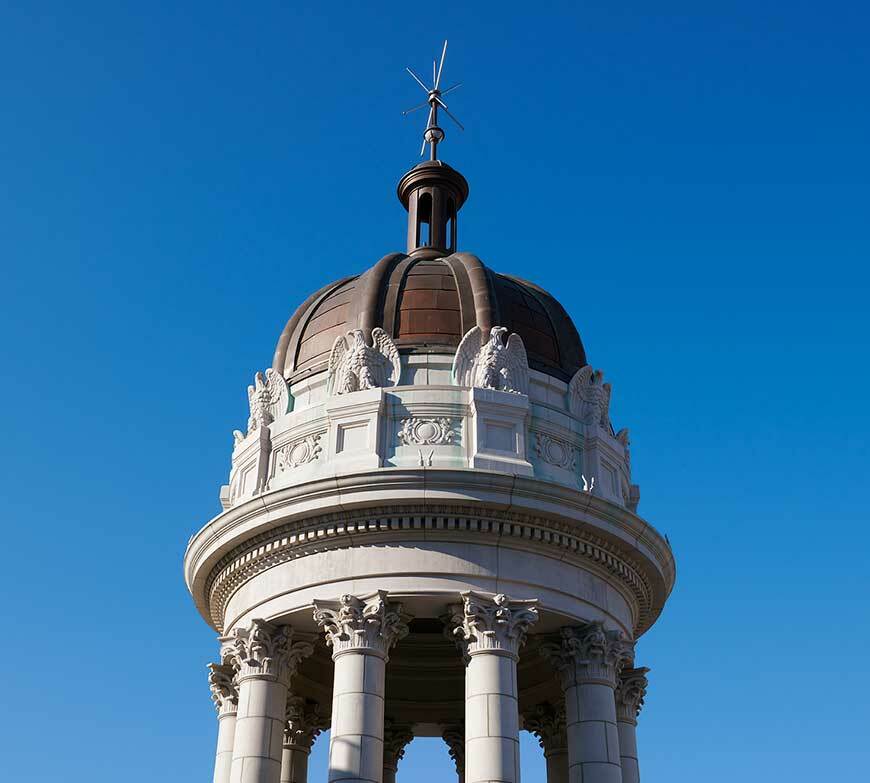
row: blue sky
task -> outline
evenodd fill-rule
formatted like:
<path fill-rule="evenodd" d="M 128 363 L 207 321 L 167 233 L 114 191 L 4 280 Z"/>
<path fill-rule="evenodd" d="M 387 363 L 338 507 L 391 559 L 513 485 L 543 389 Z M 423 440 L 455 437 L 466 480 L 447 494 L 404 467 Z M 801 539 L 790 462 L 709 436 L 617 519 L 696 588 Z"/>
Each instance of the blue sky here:
<path fill-rule="evenodd" d="M 870 673 L 867 585 L 868 325 L 870 162 L 868 6 L 860 2 L 592 3 L 409 4 L 172 3 L 0 2 L 0 262 L 3 268 L 4 426 L 2 523 L 6 554 L 0 576 L 7 644 L 0 728 L 5 780 L 151 783 L 210 779 L 216 725 L 203 669 L 217 648 L 182 585 L 181 558 L 188 536 L 218 510 L 218 487 L 226 479 L 233 430 L 246 420 L 245 386 L 268 363 L 283 323 L 308 292 L 403 247 L 404 213 L 394 195 L 395 182 L 416 159 L 423 117 L 399 115 L 420 97 L 404 66 L 424 70 L 445 36 L 451 40 L 446 77 L 466 83 L 450 102 L 468 130 L 449 129 L 443 157 L 468 176 L 472 193 L 460 219 L 460 244 L 498 270 L 530 278 L 559 296 L 579 327 L 589 356 L 614 385 L 613 421 L 632 430 L 634 471 L 642 490 L 641 513 L 669 535 L 678 558 L 678 583 L 660 623 L 640 642 L 639 662 L 652 668 L 650 691 L 638 734 L 646 783 L 857 779 L 870 762 L 862 684 Z M 414 742 L 399 775 L 428 783 L 450 774 L 449 758 L 436 742 Z M 525 743 L 525 781 L 543 781 L 543 762 Z M 311 780 L 325 780 L 323 742 L 316 747 Z"/>

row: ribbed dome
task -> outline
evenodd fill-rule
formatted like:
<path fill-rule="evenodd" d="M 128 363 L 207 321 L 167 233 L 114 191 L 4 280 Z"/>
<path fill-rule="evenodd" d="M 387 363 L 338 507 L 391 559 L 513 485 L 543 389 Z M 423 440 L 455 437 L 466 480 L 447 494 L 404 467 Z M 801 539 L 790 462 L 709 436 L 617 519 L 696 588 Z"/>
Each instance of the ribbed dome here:
<path fill-rule="evenodd" d="M 427 253 L 390 254 L 359 276 L 341 279 L 315 292 L 294 313 L 279 338 L 272 366 L 291 381 L 325 369 L 335 338 L 353 329 L 362 329 L 368 339 L 374 327 L 381 327 L 391 336 L 402 353 L 439 350 L 454 351 L 465 333 L 478 324 L 486 333 L 494 325 L 504 326 L 522 336 L 531 367 L 567 382 L 587 360 L 579 334 L 562 306 L 548 293 L 527 281 L 489 271 L 477 257 L 463 252 L 436 258 Z"/>

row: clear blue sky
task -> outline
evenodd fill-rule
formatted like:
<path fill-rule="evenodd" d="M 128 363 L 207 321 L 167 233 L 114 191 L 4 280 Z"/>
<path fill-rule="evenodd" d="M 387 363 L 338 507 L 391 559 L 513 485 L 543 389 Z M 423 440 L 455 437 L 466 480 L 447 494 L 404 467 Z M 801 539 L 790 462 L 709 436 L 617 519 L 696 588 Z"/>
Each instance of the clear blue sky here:
<path fill-rule="evenodd" d="M 556 4 L 323 4 L 196 2 L 2 2 L 0 6 L 0 252 L 4 334 L 3 567 L 0 572 L 6 642 L 0 732 L 4 781 L 100 783 L 178 783 L 210 779 L 216 725 L 203 668 L 215 655 L 214 635 L 195 612 L 182 581 L 181 558 L 188 536 L 218 510 L 218 487 L 226 480 L 233 430 L 246 421 L 246 384 L 267 365 L 283 323 L 309 291 L 404 247 L 404 213 L 393 194 L 396 180 L 416 160 L 423 117 L 399 114 L 421 97 L 403 67 L 426 68 L 444 36 L 450 39 L 447 78 L 466 82 L 451 102 L 468 131 L 449 130 L 443 156 L 468 176 L 472 194 L 460 221 L 460 244 L 498 270 L 531 278 L 560 297 L 581 330 L 589 357 L 614 384 L 613 421 L 631 428 L 642 514 L 670 536 L 679 563 L 678 585 L 660 622 L 639 645 L 639 662 L 652 667 L 650 692 L 638 734 L 646 783 L 859 780 L 870 763 L 864 685 L 870 673 L 867 586 L 868 289 L 870 174 L 870 12 L 865 2 L 591 2 Z M 449 759 L 436 743 L 412 743 L 399 776 L 427 783 L 449 779 Z M 543 781 L 542 760 L 525 752 L 526 782 Z M 323 742 L 315 752 L 313 780 L 323 780 Z"/>

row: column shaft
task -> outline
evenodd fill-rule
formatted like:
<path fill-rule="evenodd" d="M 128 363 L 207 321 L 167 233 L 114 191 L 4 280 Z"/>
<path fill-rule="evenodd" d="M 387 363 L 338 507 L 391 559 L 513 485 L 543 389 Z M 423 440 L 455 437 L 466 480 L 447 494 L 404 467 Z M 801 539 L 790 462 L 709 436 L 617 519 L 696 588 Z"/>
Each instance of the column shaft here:
<path fill-rule="evenodd" d="M 280 779 L 280 783 L 307 783 L 308 763 L 310 752 L 302 748 L 284 745 L 282 753 L 282 757 Z"/>
<path fill-rule="evenodd" d="M 648 684 L 647 675 L 649 669 L 645 667 L 638 668 L 623 668 L 620 673 L 616 693 L 617 722 L 619 735 L 621 763 L 624 783 L 640 783 L 636 733 L 637 718 L 643 705 Z"/>
<path fill-rule="evenodd" d="M 623 721 L 618 721 L 618 727 L 622 776 L 622 783 L 639 783 L 640 780 L 636 741 L 636 727 L 634 723 Z"/>
<path fill-rule="evenodd" d="M 508 783 L 518 783 L 520 778 L 519 757 L 519 728 L 515 657 L 491 651 L 472 654 L 466 673 L 465 728 L 465 783 L 488 783 L 493 780 Z"/>
<path fill-rule="evenodd" d="M 344 781 L 348 783 L 379 783 L 383 770 L 383 736 L 385 661 L 383 657 L 360 650 L 347 650 L 335 658 L 332 711 L 332 728 L 329 753 L 329 782 Z"/>
<path fill-rule="evenodd" d="M 213 783 L 229 783 L 230 777 L 236 722 L 236 712 L 219 715 L 217 747 L 213 779 Z"/>
<path fill-rule="evenodd" d="M 284 719 L 286 706 L 287 688 L 283 682 L 250 677 L 239 682 L 239 707 L 237 716 L 230 783 L 280 783 Z"/>
<path fill-rule="evenodd" d="M 600 683 L 586 683 L 580 682 L 565 689 L 569 764 L 569 780 L 574 783 L 621 783 L 619 739 L 617 730 L 613 687 Z"/>
<path fill-rule="evenodd" d="M 546 759 L 547 783 L 569 783 L 569 772 L 568 755 L 567 748 L 545 754 Z"/>

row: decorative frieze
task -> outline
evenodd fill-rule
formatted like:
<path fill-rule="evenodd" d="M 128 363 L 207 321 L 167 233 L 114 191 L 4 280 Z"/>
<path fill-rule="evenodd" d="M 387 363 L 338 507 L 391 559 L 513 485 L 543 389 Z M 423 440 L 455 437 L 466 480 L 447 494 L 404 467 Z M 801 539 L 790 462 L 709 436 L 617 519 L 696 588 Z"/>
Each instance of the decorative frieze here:
<path fill-rule="evenodd" d="M 645 667 L 638 668 L 624 668 L 620 673 L 615 695 L 616 700 L 617 718 L 620 721 L 635 724 L 644 703 L 648 682 L 646 675 L 650 670 Z"/>
<path fill-rule="evenodd" d="M 564 687 L 574 684 L 601 683 L 616 688 L 619 671 L 632 660 L 632 647 L 620 632 L 606 630 L 601 622 L 596 621 L 582 627 L 566 627 L 561 629 L 561 643 L 546 643 L 541 645 L 540 652 L 547 658 L 562 677 Z"/>
<path fill-rule="evenodd" d="M 490 596 L 469 591 L 462 593 L 463 604 L 450 607 L 450 616 L 454 635 L 462 644 L 468 657 L 483 652 L 501 653 L 516 657 L 525 640 L 528 629 L 538 621 L 537 599 L 523 600 L 513 600 L 503 594 Z"/>
<path fill-rule="evenodd" d="M 557 707 L 546 702 L 537 705 L 530 710 L 523 714 L 524 727 L 537 736 L 541 747 L 547 756 L 553 752 L 564 751 L 567 747 L 566 715 L 564 703 Z"/>
<path fill-rule="evenodd" d="M 546 433 L 536 431 L 534 449 L 540 460 L 555 467 L 575 472 L 577 467 L 578 450 L 576 446 L 565 441 L 554 437 Z"/>
<path fill-rule="evenodd" d="M 447 417 L 429 418 L 410 417 L 402 420 L 400 429 L 397 436 L 400 443 L 404 445 L 448 445 L 454 442 L 455 434 L 453 421 Z"/>
<path fill-rule="evenodd" d="M 208 663 L 209 674 L 208 678 L 211 697 L 220 716 L 235 713 L 238 708 L 238 686 L 236 680 L 236 668 L 230 664 L 222 664 Z"/>
<path fill-rule="evenodd" d="M 479 326 L 474 326 L 462 339 L 455 355 L 453 365 L 453 378 L 456 385 L 505 391 L 527 395 L 529 391 L 529 370 L 527 354 L 521 337 L 502 326 L 493 326 L 485 342 L 483 333 Z"/>
<path fill-rule="evenodd" d="M 608 431 L 610 425 L 609 412 L 609 407 L 611 395 L 611 384 L 603 382 L 603 373 L 599 370 L 595 370 L 589 365 L 585 365 L 574 375 L 569 384 L 568 391 L 569 411 L 576 417 L 587 425 L 599 426 Z"/>
<path fill-rule="evenodd" d="M 391 386 L 398 382 L 401 368 L 398 350 L 389 335 L 382 328 L 373 328 L 372 333 L 372 346 L 367 345 L 362 329 L 356 329 L 336 338 L 330 355 L 328 367 L 328 390 L 330 395 L 339 395 L 358 391 Z"/>
<path fill-rule="evenodd" d="M 318 735 L 323 731 L 329 728 L 330 723 L 329 719 L 319 713 L 319 704 L 291 694 L 288 697 L 287 701 L 283 743 L 285 748 L 290 748 L 308 753 Z"/>
<path fill-rule="evenodd" d="M 230 635 L 220 638 L 223 645 L 222 658 L 231 662 L 238 671 L 238 682 L 250 677 L 264 678 L 288 683 L 296 671 L 301 660 L 313 653 L 313 645 L 307 640 L 295 641 L 292 627 L 288 625 L 275 626 L 260 619 L 253 619 L 248 629 L 235 628 Z"/>
<path fill-rule="evenodd" d="M 276 473 L 281 473 L 314 461 L 318 459 L 322 450 L 320 443 L 322 437 L 326 431 L 311 434 L 280 447 L 275 453 L 275 465 Z"/>
<path fill-rule="evenodd" d="M 333 648 L 333 658 L 348 651 L 368 652 L 386 657 L 390 648 L 408 633 L 406 618 L 402 614 L 402 605 L 398 603 L 387 603 L 387 591 L 379 591 L 373 595 L 361 598 L 346 593 L 337 601 L 314 601 L 314 619 L 325 633 L 327 644 Z"/>

